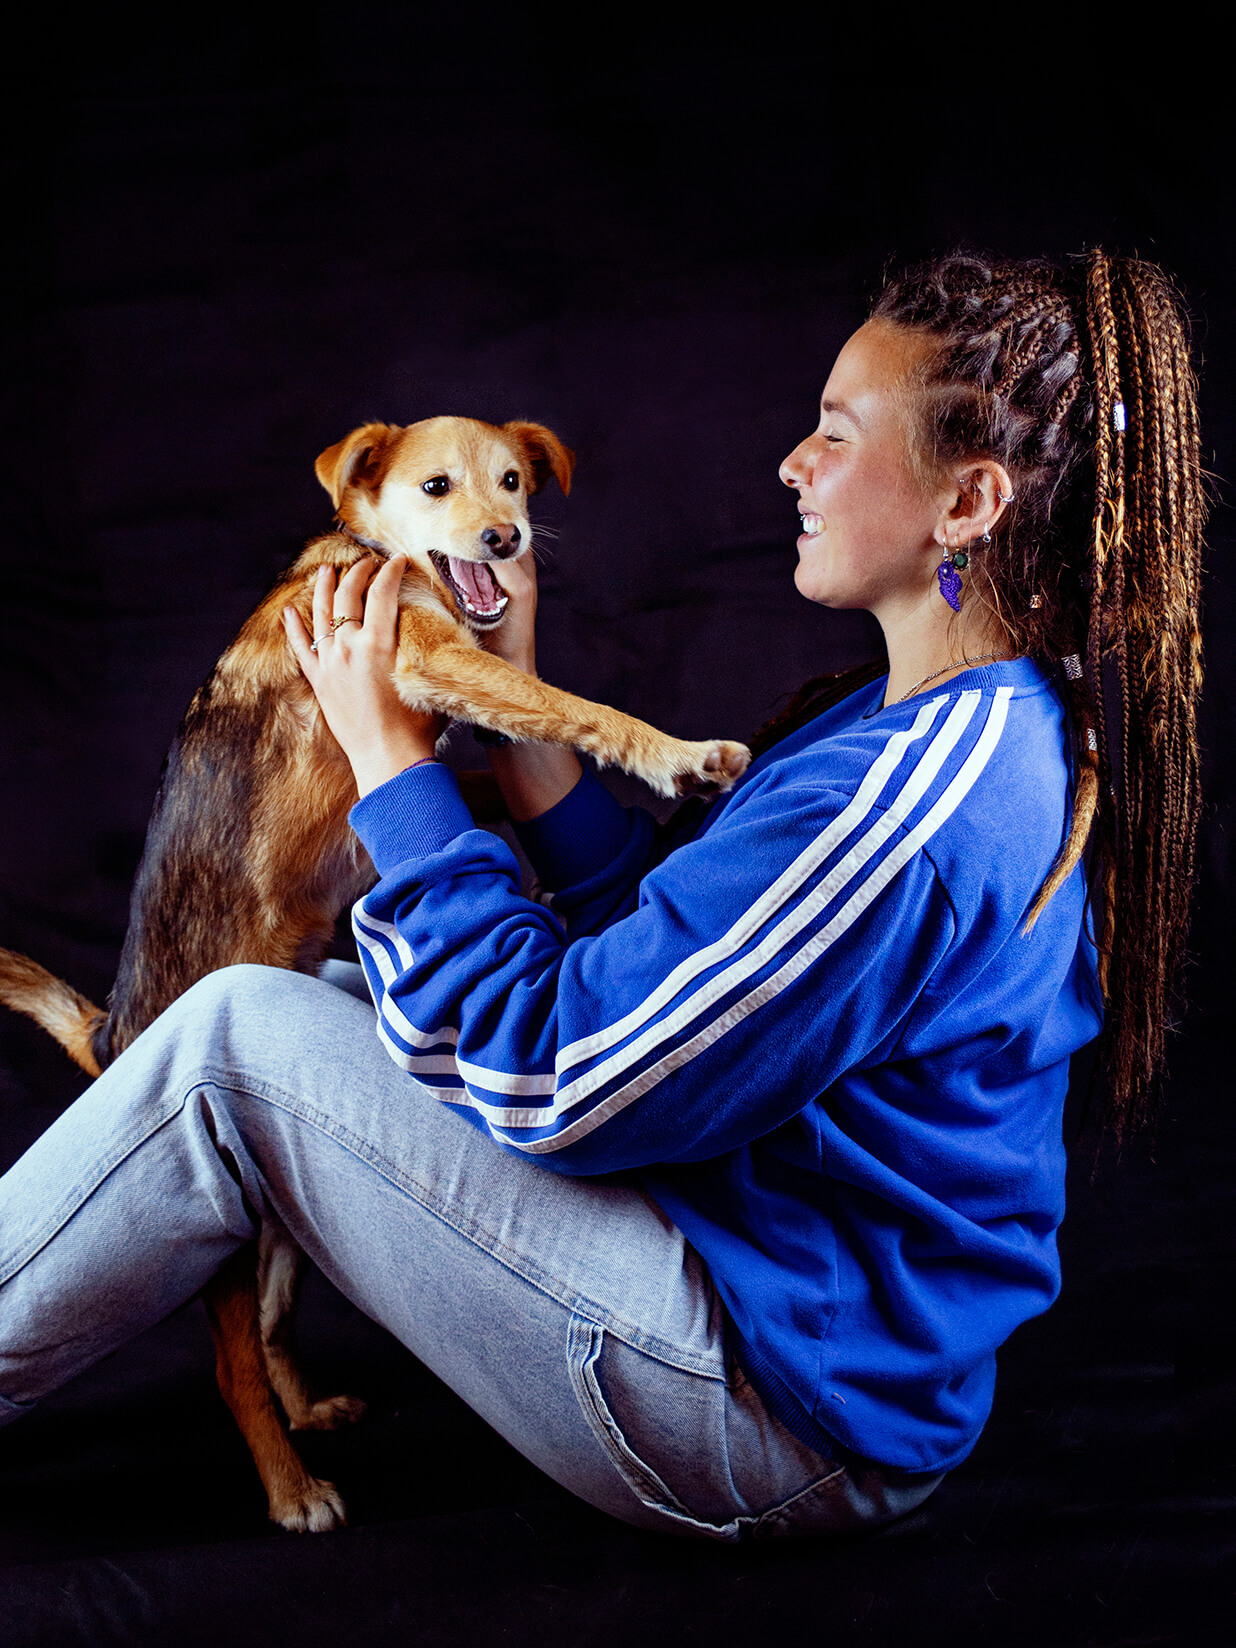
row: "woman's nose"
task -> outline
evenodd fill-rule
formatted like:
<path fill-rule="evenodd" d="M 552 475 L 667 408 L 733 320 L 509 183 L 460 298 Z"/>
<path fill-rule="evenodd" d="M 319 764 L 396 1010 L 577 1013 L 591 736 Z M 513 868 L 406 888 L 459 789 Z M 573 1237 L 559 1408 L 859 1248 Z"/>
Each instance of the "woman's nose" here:
<path fill-rule="evenodd" d="M 785 485 L 793 487 L 807 484 L 809 471 L 808 450 L 809 442 L 803 441 L 783 461 L 779 468 L 779 477 Z"/>

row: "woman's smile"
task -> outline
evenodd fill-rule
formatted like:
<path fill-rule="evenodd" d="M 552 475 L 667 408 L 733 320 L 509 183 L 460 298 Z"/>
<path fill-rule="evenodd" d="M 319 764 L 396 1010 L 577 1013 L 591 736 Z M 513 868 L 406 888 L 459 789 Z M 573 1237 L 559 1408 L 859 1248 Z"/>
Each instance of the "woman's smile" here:
<path fill-rule="evenodd" d="M 841 350 L 821 397 L 819 426 L 781 464 L 780 479 L 799 493 L 800 530 L 795 585 L 806 598 L 836 608 L 866 608 L 876 613 L 893 597 L 921 601 L 930 584 L 931 568 L 938 557 L 932 544 L 938 507 L 907 459 L 906 379 L 929 345 L 921 336 L 878 320 L 860 327 Z"/>

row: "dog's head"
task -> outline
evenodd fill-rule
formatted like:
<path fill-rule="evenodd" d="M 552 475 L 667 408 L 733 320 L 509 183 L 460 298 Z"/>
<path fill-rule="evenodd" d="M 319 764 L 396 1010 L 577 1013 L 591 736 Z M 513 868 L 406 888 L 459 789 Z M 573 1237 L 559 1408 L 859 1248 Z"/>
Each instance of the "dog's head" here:
<path fill-rule="evenodd" d="M 568 494 L 575 457 L 549 429 L 534 423 L 510 422 L 500 427 L 469 418 L 442 416 L 404 427 L 375 423 L 364 425 L 321 454 L 314 467 L 318 478 L 330 494 L 341 522 L 360 538 L 391 553 L 403 552 L 452 598 L 469 627 L 482 631 L 502 621 L 508 599 L 486 564 L 525 554 L 531 538 L 526 501 L 553 475 Z"/>

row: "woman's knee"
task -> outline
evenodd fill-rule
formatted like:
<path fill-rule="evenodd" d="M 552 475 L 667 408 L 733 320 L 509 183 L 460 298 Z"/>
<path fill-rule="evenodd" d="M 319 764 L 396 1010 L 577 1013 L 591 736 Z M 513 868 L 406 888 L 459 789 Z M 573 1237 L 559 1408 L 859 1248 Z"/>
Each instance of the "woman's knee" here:
<path fill-rule="evenodd" d="M 214 1026 L 224 1035 L 231 1028 L 249 1027 L 259 1036 L 275 1038 L 281 1025 L 285 1025 L 320 1001 L 324 986 L 316 979 L 285 969 L 252 963 L 238 963 L 211 972 L 193 984 L 162 1016 L 183 1025 Z"/>
<path fill-rule="evenodd" d="M 178 1001 L 191 1002 L 204 1011 L 230 1007 L 237 1001 L 248 1002 L 256 998 L 281 993 L 290 987 L 294 990 L 298 983 L 312 986 L 316 982 L 286 969 L 254 963 L 237 963 L 216 970 L 205 975 L 191 986 Z"/>
<path fill-rule="evenodd" d="M 314 996 L 338 994 L 313 979 L 281 969 L 254 964 L 237 964 L 215 971 L 198 980 L 163 1012 L 124 1053 L 125 1068 L 135 1072 L 138 1066 L 151 1065 L 148 1075 L 190 1084 L 217 1075 L 220 1071 L 241 1070 L 279 1060 L 294 1043 L 297 1026 L 315 1013 Z"/>

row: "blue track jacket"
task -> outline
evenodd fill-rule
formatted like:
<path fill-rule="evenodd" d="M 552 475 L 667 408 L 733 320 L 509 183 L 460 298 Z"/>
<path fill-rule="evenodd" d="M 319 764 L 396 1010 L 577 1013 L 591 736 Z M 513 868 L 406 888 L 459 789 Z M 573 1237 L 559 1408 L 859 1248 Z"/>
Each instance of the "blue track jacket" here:
<path fill-rule="evenodd" d="M 824 1454 L 835 1441 L 881 1463 L 921 1472 L 948 1469 L 969 1452 L 990 1409 L 997 1346 L 1059 1291 L 1055 1232 L 1063 1214 L 1062 1110 L 1070 1055 L 1100 1030 L 1101 1006 L 1080 866 L 1025 937 L 1025 917 L 1066 837 L 1071 804 L 1067 714 L 1052 681 L 1027 659 L 969 670 L 943 686 L 883 709 L 884 681 L 863 688 L 767 752 L 671 852 L 646 812 L 622 810 L 593 775 L 520 834 L 554 908 L 521 897 L 518 864 L 502 840 L 475 827 L 446 767 L 411 768 L 359 801 L 351 817 L 382 878 L 354 910 L 354 927 L 378 1012 L 378 1032 L 394 1061 L 503 1147 L 570 1175 L 631 1170 L 704 1258 L 732 1321 L 735 1355 L 773 1413 Z"/>

